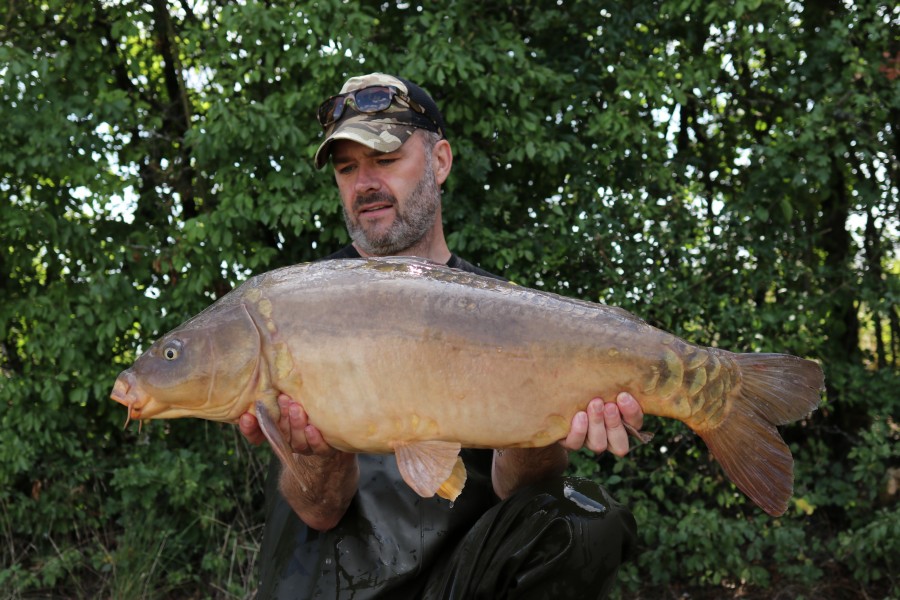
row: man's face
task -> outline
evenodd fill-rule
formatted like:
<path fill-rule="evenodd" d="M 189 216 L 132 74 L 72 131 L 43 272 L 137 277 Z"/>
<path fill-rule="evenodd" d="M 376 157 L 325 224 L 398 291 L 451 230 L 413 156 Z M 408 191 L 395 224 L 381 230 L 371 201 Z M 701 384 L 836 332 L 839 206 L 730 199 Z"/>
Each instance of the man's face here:
<path fill-rule="evenodd" d="M 336 180 L 340 191 L 346 225 L 354 244 L 365 254 L 379 256 L 398 254 L 418 244 L 432 229 L 439 214 L 440 204 L 440 189 L 433 170 L 431 152 L 425 148 L 420 135 L 414 135 L 396 151 L 391 153 L 380 153 L 358 143 L 342 139 L 334 143 L 332 156 Z"/>

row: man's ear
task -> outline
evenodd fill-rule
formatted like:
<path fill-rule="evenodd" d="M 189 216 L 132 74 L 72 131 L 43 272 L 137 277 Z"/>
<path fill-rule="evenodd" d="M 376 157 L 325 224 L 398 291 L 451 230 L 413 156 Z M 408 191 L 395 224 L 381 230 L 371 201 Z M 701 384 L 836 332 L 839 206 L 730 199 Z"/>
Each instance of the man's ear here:
<path fill-rule="evenodd" d="M 433 170 L 438 185 L 442 185 L 449 175 L 452 168 L 453 157 L 451 147 L 449 143 L 446 139 L 441 139 L 435 145 L 432 152 Z"/>

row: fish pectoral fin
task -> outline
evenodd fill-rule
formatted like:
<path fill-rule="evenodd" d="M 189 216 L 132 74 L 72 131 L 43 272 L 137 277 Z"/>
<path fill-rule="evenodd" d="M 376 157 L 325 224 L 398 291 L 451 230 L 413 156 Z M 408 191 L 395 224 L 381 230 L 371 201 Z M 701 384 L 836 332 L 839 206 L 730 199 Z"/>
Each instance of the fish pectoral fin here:
<path fill-rule="evenodd" d="M 268 410 L 264 402 L 260 400 L 255 403 L 255 413 L 261 429 L 274 451 L 281 461 L 287 468 L 291 468 L 295 463 L 293 459 L 293 452 L 289 444 L 278 428 L 274 419 Z"/>
<path fill-rule="evenodd" d="M 406 483 L 418 494 L 423 497 L 431 497 L 436 494 L 451 500 L 456 498 L 465 482 L 465 468 L 459 455 L 462 446 L 457 442 L 435 441 L 424 441 L 420 442 L 402 442 L 395 444 L 394 449 L 400 474 Z"/>

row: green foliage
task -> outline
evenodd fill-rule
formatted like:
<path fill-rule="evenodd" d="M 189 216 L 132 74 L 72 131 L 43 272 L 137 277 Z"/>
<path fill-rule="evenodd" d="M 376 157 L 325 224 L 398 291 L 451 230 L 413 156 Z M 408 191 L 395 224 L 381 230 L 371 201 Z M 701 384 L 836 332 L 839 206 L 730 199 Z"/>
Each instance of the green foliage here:
<path fill-rule="evenodd" d="M 763 515 L 728 483 L 699 440 L 680 423 L 647 418 L 656 439 L 622 459 L 576 454 L 572 469 L 604 482 L 639 518 L 642 554 L 622 572 L 620 596 L 643 597 L 766 595 L 777 588 L 796 597 L 897 596 L 898 592 L 898 394 L 900 354 L 900 270 L 897 259 L 898 10 L 885 3 L 666 0 L 630 4 L 593 0 L 423 3 L 343 1 L 87 3 L 48 0 L 0 5 L 0 470 L 0 587 L 14 597 L 250 597 L 255 589 L 254 561 L 261 520 L 261 459 L 230 426 L 175 422 L 122 432 L 123 410 L 108 399 L 114 376 L 154 339 L 253 273 L 325 255 L 347 242 L 333 181 L 310 163 L 321 134 L 313 118 L 316 106 L 349 76 L 378 69 L 401 74 L 429 88 L 446 115 L 456 159 L 442 210 L 453 250 L 522 284 L 618 305 L 693 342 L 745 351 L 791 352 L 823 361 L 829 387 L 821 411 L 783 430 L 796 458 L 795 503 L 780 519 Z"/>

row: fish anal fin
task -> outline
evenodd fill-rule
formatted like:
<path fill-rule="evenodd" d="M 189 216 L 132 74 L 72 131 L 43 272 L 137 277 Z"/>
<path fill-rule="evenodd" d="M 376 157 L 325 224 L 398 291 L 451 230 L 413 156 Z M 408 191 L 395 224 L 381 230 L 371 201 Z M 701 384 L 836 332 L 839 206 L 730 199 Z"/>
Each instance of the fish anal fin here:
<path fill-rule="evenodd" d="M 458 481 L 458 469 L 461 465 L 459 454 L 462 445 L 458 442 L 436 441 L 420 441 L 416 442 L 400 442 L 393 445 L 399 470 L 404 481 L 419 495 L 426 498 L 434 496 L 449 479 L 448 487 L 452 493 L 454 475 Z"/>
<path fill-rule="evenodd" d="M 467 472 L 462 458 L 458 456 L 452 472 L 449 478 L 443 482 L 436 492 L 438 496 L 454 502 L 461 492 L 467 480 Z"/>
<path fill-rule="evenodd" d="M 641 431 L 632 426 L 628 423 L 623 421 L 622 423 L 627 433 L 632 436 L 636 439 L 641 443 L 645 444 L 650 442 L 654 437 L 654 433 L 650 432 Z"/>

